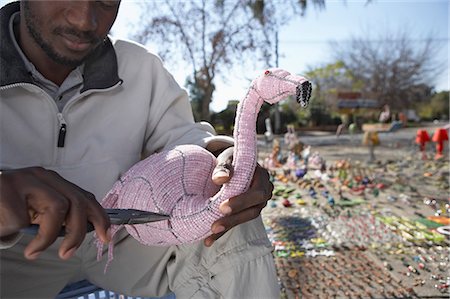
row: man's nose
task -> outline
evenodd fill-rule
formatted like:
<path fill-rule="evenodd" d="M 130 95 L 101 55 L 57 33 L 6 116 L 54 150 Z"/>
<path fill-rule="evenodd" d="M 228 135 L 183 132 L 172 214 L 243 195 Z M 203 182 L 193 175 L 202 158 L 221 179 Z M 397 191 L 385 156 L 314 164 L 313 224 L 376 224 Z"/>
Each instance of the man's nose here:
<path fill-rule="evenodd" d="M 66 11 L 65 16 L 67 21 L 75 28 L 80 31 L 86 32 L 89 31 L 95 31 L 98 25 L 97 14 L 96 10 L 94 6 L 95 2 L 94 1 L 84 0 L 83 1 L 77 0 L 78 1 L 73 1 L 69 8 Z"/>

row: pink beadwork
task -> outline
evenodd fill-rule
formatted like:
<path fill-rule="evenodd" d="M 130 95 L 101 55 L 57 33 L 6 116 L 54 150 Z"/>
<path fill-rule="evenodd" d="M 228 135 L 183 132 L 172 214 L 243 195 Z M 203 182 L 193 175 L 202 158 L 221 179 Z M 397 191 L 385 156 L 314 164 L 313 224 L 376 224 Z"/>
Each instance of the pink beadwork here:
<path fill-rule="evenodd" d="M 118 180 L 102 202 L 104 208 L 138 209 L 170 215 L 170 219 L 154 223 L 133 225 L 124 225 L 128 232 L 137 240 L 143 244 L 163 246 L 193 242 L 204 239 L 211 234 L 211 224 L 222 216 L 218 206 L 224 201 L 246 191 L 249 187 L 256 165 L 256 118 L 263 101 L 273 104 L 291 95 L 295 96 L 303 107 L 307 105 L 311 92 L 311 85 L 304 77 L 293 75 L 281 69 L 270 69 L 253 81 L 245 97 L 239 104 L 236 115 L 234 134 L 235 142 L 233 164 L 234 173 L 230 181 L 220 188 L 213 183 L 211 178 L 217 159 L 208 151 L 201 147 L 193 145 L 180 145 L 171 150 L 157 153 L 138 163 L 129 170 Z M 112 231 L 118 231 L 116 226 Z"/>

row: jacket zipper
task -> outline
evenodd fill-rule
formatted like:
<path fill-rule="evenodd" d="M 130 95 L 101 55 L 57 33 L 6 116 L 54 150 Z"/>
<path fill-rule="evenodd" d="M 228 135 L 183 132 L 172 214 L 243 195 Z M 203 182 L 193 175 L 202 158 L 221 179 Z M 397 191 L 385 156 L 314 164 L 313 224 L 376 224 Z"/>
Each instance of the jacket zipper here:
<path fill-rule="evenodd" d="M 58 130 L 57 147 L 60 148 L 64 147 L 65 142 L 65 138 L 67 130 L 67 124 L 64 118 L 62 113 L 57 113 L 58 126 Z M 46 94 L 42 89 L 35 85 L 30 83 L 16 83 L 9 85 L 0 87 L 0 90 L 6 90 L 10 88 L 20 87 L 24 87 L 29 86 L 34 89 L 38 89 L 40 93 Z M 57 107 L 53 100 L 51 99 L 51 103 L 57 110 Z M 50 99 L 48 95 L 47 94 L 47 98 Z"/>
<path fill-rule="evenodd" d="M 65 145 L 65 141 L 67 130 L 67 124 L 63 116 L 63 113 L 59 112 L 57 113 L 58 125 L 58 130 L 57 147 L 62 149 Z M 122 84 L 122 81 L 115 84 L 115 85 L 105 89 L 92 89 L 77 96 L 77 98 L 70 101 L 64 107 L 62 112 L 67 111 L 69 107 L 74 102 L 80 98 L 86 96 L 95 91 L 108 91 L 113 89 Z M 33 84 L 27 83 L 15 83 L 5 86 L 0 86 L 0 90 L 5 90 L 9 88 L 24 86 L 30 86 L 34 88 L 39 88 L 43 92 L 40 88 Z M 56 107 L 56 104 L 52 100 L 53 105 Z"/>
<path fill-rule="evenodd" d="M 65 139 L 67 130 L 67 124 L 62 114 L 63 113 L 58 113 L 57 115 L 59 126 L 59 130 L 57 143 L 57 147 L 60 148 L 64 147 L 65 143 Z"/>

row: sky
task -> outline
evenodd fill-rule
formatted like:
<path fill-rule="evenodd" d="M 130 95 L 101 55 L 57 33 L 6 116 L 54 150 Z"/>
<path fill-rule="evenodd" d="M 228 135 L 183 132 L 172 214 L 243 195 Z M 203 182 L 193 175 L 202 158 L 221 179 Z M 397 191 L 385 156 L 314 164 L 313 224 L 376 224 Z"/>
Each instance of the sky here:
<path fill-rule="evenodd" d="M 360 36 L 366 32 L 370 32 L 375 37 L 388 32 L 397 32 L 401 29 L 407 28 L 415 43 L 421 43 L 424 37 L 432 33 L 441 49 L 436 59 L 446 66 L 445 71 L 431 83 L 435 86 L 436 91 L 449 90 L 449 62 L 450 58 L 449 45 L 449 22 L 450 0 L 373 0 L 368 4 L 363 0 L 326 0 L 326 9 L 320 10 L 309 7 L 304 17 L 300 17 L 283 27 L 279 33 L 279 66 L 293 73 L 302 74 L 312 67 L 319 66 L 331 61 L 332 50 L 329 45 L 330 40 L 345 43 L 353 36 Z M 262 69 L 249 70 L 237 66 L 225 74 L 225 80 L 219 79 L 216 83 L 216 89 L 211 107 L 212 111 L 220 111 L 225 109 L 229 100 L 239 100 L 244 96 L 249 84 L 249 79 L 253 79 Z M 119 38 L 131 38 L 136 21 L 139 20 L 139 2 L 135 0 L 122 0 L 118 17 L 112 29 L 113 36 Z M 172 73 L 179 84 L 183 86 L 186 78 L 191 72 L 191 67 L 171 67 L 167 61 L 166 68 Z M 157 46 L 148 43 L 150 49 L 157 52 Z M 1 5 L 11 1 L 0 0 Z"/>
<path fill-rule="evenodd" d="M 374 0 L 369 4 L 360 0 L 327 0 L 325 9 L 321 10 L 309 7 L 304 17 L 300 17 L 281 29 L 279 36 L 279 66 L 293 73 L 302 74 L 312 67 L 319 66 L 331 61 L 332 50 L 329 45 L 329 41 L 347 42 L 353 36 L 360 36 L 366 32 L 374 33 L 374 37 L 406 28 L 410 31 L 410 36 L 418 43 L 430 34 L 435 37 L 441 49 L 437 59 L 447 66 L 445 71 L 432 83 L 437 91 L 449 90 L 449 26 L 450 0 Z M 226 80 L 218 80 L 211 108 L 215 112 L 225 109 L 229 100 L 239 100 L 244 96 L 249 84 L 248 80 L 257 76 L 262 70 L 245 70 L 238 66 L 225 74 Z M 125 0 L 122 4 L 117 21 L 112 30 L 115 36 L 125 36 L 130 30 L 130 20 L 139 13 L 137 2 Z M 190 75 L 190 67 L 182 68 L 178 66 L 173 69 L 166 62 L 166 67 L 173 73 L 179 84 L 184 85 L 186 76 Z M 156 46 L 147 45 L 151 48 Z"/>

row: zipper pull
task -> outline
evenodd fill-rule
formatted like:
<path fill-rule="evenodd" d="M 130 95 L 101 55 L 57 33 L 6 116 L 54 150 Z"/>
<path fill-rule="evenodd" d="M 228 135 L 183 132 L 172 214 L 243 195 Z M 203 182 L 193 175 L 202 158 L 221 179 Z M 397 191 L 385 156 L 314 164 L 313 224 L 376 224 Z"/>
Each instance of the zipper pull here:
<path fill-rule="evenodd" d="M 58 113 L 57 115 L 59 124 L 59 131 L 57 145 L 58 148 L 64 147 L 65 142 L 65 138 L 67 129 L 67 125 L 63 117 L 62 113 Z"/>

